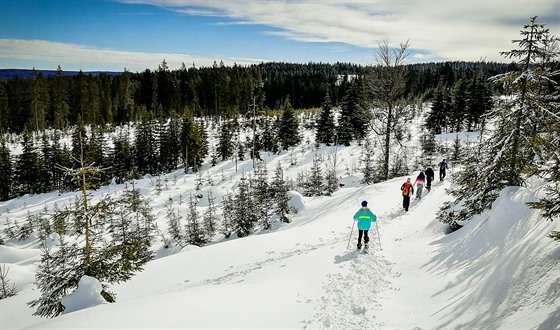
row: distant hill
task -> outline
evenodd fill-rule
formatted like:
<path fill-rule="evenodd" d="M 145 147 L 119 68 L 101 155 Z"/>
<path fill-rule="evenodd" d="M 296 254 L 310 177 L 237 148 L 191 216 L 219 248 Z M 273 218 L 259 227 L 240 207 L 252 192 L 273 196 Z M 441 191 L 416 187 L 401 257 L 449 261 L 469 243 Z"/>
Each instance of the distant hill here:
<path fill-rule="evenodd" d="M 0 79 L 4 80 L 8 80 L 17 76 L 21 78 L 26 78 L 31 77 L 40 73 L 45 77 L 51 77 L 57 74 L 57 70 L 41 70 L 19 69 L 0 69 Z M 122 72 L 93 71 L 89 72 L 82 72 L 85 74 L 90 74 L 94 76 L 98 76 L 102 74 L 108 74 L 113 76 L 117 76 L 122 74 Z M 80 71 L 62 71 L 62 74 L 66 76 L 74 76 L 80 73 Z"/>

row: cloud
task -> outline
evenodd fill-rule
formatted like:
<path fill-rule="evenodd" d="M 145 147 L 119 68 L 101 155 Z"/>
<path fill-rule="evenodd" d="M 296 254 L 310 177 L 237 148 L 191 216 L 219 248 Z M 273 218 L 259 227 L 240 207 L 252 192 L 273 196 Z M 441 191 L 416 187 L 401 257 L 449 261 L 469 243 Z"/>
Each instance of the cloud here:
<path fill-rule="evenodd" d="M 62 69 L 68 71 L 80 70 L 87 71 L 115 71 L 120 72 L 126 69 L 133 72 L 140 72 L 146 69 L 157 69 L 159 65 L 165 59 L 170 69 L 178 69 L 183 62 L 188 68 L 194 64 L 198 67 L 211 66 L 215 60 L 218 64 L 222 60 L 226 66 L 235 64 L 244 65 L 268 61 L 263 59 L 238 59 L 234 58 L 214 59 L 182 54 L 156 53 L 131 52 L 106 49 L 99 49 L 81 45 L 39 40 L 0 39 L 0 68 L 27 68 L 34 67 L 38 69 L 56 69 L 59 64 L 64 63 Z"/>
<path fill-rule="evenodd" d="M 519 38 L 520 22 L 528 23 L 530 16 L 551 17 L 551 12 L 555 20 L 548 22 L 552 34 L 560 35 L 560 3 L 556 0 L 495 0 L 481 1 L 459 0 L 350 0 L 346 1 L 316 0 L 237 0 L 233 1 L 199 0 L 116 0 L 125 3 L 140 3 L 163 7 L 185 14 L 198 14 L 218 16 L 227 16 L 244 24 L 251 23 L 278 28 L 281 31 L 268 33 L 284 38 L 305 42 L 333 42 L 344 43 L 358 47 L 373 48 L 385 38 L 396 45 L 410 38 L 413 47 L 427 56 L 449 60 L 477 60 L 484 57 L 489 60 L 504 61 L 498 52 L 510 49 L 512 39 Z"/>

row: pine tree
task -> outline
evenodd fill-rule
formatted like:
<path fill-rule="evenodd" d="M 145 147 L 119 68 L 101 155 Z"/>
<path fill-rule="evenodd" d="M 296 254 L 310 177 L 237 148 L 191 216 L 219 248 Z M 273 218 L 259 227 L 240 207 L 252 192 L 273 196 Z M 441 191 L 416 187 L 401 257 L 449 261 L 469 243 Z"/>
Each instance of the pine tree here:
<path fill-rule="evenodd" d="M 321 111 L 315 127 L 316 132 L 315 137 L 316 142 L 328 145 L 330 145 L 335 142 L 335 130 L 334 115 L 332 111 L 332 106 L 330 98 L 328 91 L 321 107 Z"/>
<path fill-rule="evenodd" d="M 350 85 L 342 100 L 340 116 L 338 120 L 337 135 L 338 143 L 348 146 L 353 139 L 363 139 L 366 135 L 368 125 L 371 119 L 371 115 L 367 110 L 365 103 L 365 97 L 363 94 L 363 83 L 361 79 L 355 79 Z"/>
<path fill-rule="evenodd" d="M 263 161 L 256 164 L 255 175 L 252 181 L 252 198 L 254 202 L 254 208 L 257 214 L 256 215 L 260 226 L 266 230 L 270 229 L 272 212 L 270 205 L 271 205 L 271 188 L 268 182 L 268 173 L 266 165 Z"/>
<path fill-rule="evenodd" d="M 507 186 L 521 186 L 525 181 L 525 173 L 530 173 L 533 169 L 542 167 L 549 157 L 557 152 L 557 148 L 552 147 L 553 153 L 547 153 L 548 146 L 554 145 L 559 127 L 553 128 L 546 123 L 558 122 L 559 114 L 557 102 L 549 102 L 553 89 L 546 88 L 552 80 L 548 61 L 558 56 L 557 51 L 552 53 L 547 44 L 552 38 L 544 25 L 537 24 L 534 16 L 521 32 L 523 39 L 513 41 L 520 48 L 502 54 L 510 58 L 519 58 L 520 70 L 493 77 L 493 81 L 502 84 L 508 95 L 490 115 L 494 122 L 495 129 L 488 140 L 481 143 L 481 151 L 473 153 L 468 157 L 464 172 L 460 174 L 458 181 L 461 187 L 451 192 L 459 198 L 441 210 L 439 216 L 442 221 L 450 223 L 456 219 L 465 220 L 490 208 L 492 203 L 498 196 L 501 190 Z M 550 135 L 555 137 L 548 144 L 540 139 Z M 554 210 L 558 203 L 550 204 L 543 202 Z M 557 155 L 551 158 L 557 159 Z"/>
<path fill-rule="evenodd" d="M 234 150 L 233 141 L 233 126 L 227 121 L 223 121 L 220 130 L 219 141 L 218 145 L 217 150 L 218 155 L 222 161 L 229 159 L 233 154 Z"/>
<path fill-rule="evenodd" d="M 312 164 L 311 171 L 306 187 L 305 196 L 322 196 L 325 188 L 324 187 L 322 172 L 321 165 L 321 159 L 318 155 L 314 155 Z"/>
<path fill-rule="evenodd" d="M 251 195 L 251 188 L 247 179 L 243 176 L 240 181 L 238 187 L 238 191 L 234 199 L 234 213 L 237 230 L 236 231 L 239 238 L 244 237 L 252 234 L 258 221 L 256 212 L 255 211 L 254 201 Z"/>
<path fill-rule="evenodd" d="M 206 236 L 200 223 L 200 218 L 199 214 L 197 210 L 197 197 L 191 194 L 188 206 L 186 230 L 186 239 L 188 244 L 199 246 L 202 246 L 207 243 Z"/>
<path fill-rule="evenodd" d="M 362 183 L 369 184 L 367 185 L 380 181 L 381 177 L 377 173 L 376 165 L 373 157 L 374 155 L 374 149 L 371 140 L 367 139 L 362 149 L 362 155 L 363 171 L 362 169 L 363 176 Z"/>
<path fill-rule="evenodd" d="M 279 125 L 278 134 L 279 143 L 282 150 L 287 150 L 292 147 L 300 143 L 301 139 L 299 135 L 299 123 L 294 110 L 288 98 L 283 105 L 282 110 L 283 110 Z"/>
<path fill-rule="evenodd" d="M 10 151 L 3 137 L 0 137 L 0 200 L 8 200 L 12 195 L 12 174 L 13 170 L 11 160 Z"/>
<path fill-rule="evenodd" d="M 222 225 L 220 229 L 225 238 L 229 238 L 231 234 L 235 231 L 237 227 L 235 222 L 236 218 L 234 204 L 234 200 L 231 194 L 232 193 L 228 193 L 223 196 L 223 220 Z"/>
<path fill-rule="evenodd" d="M 167 225 L 167 232 L 175 243 L 182 246 L 185 239 L 183 233 L 181 225 L 181 217 L 176 209 L 173 208 L 173 201 L 170 197 L 166 203 L 166 207 L 167 213 L 166 211 Z"/>
<path fill-rule="evenodd" d="M 22 147 L 22 153 L 17 157 L 14 169 L 16 181 L 19 185 L 15 189 L 18 194 L 34 193 L 38 193 L 41 191 L 40 186 L 40 157 L 36 150 L 30 131 L 25 131 L 23 136 Z"/>
<path fill-rule="evenodd" d="M 216 220 L 217 218 L 217 208 L 214 195 L 213 197 L 212 190 L 208 190 L 208 194 L 207 197 L 208 201 L 208 205 L 202 216 L 203 229 L 206 235 L 206 240 L 210 242 L 216 232 L 217 228 Z"/>
<path fill-rule="evenodd" d="M 288 188 L 283 176 L 283 170 L 280 163 L 277 164 L 272 184 L 271 182 L 272 191 L 273 207 L 274 212 L 279 216 L 281 222 L 288 223 L 292 221 L 286 216 L 290 213 L 289 206 L 289 202 L 290 198 L 288 194 Z"/>

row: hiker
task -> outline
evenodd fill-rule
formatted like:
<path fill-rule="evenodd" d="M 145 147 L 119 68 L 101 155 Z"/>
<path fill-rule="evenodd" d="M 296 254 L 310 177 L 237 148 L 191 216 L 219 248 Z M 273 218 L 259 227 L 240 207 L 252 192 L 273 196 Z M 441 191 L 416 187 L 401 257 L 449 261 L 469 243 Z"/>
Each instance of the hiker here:
<path fill-rule="evenodd" d="M 364 240 L 364 252 L 368 252 L 368 247 L 369 239 L 368 232 L 371 226 L 371 222 L 376 222 L 377 218 L 367 206 L 367 201 L 362 201 L 360 209 L 356 213 L 353 218 L 358 222 L 358 238 L 357 249 L 360 250 L 362 245 L 361 242 L 363 236 Z"/>
<path fill-rule="evenodd" d="M 416 184 L 416 199 L 421 199 L 422 197 L 422 193 L 424 185 L 425 185 L 426 179 L 424 172 L 421 171 L 419 175 L 417 177 L 414 184 Z"/>
<path fill-rule="evenodd" d="M 434 179 L 434 175 L 435 175 L 433 170 L 430 166 L 426 169 L 425 173 L 426 177 L 426 187 L 429 192 L 431 189 L 431 184 Z"/>
<path fill-rule="evenodd" d="M 414 188 L 412 184 L 411 185 L 411 180 L 409 177 L 406 182 L 401 186 L 401 188 L 403 199 L 403 207 L 407 213 L 410 203 L 410 196 L 414 194 Z"/>
<path fill-rule="evenodd" d="M 443 181 L 446 175 L 446 170 L 448 169 L 448 165 L 444 158 L 443 161 L 439 163 L 439 173 L 440 181 Z"/>

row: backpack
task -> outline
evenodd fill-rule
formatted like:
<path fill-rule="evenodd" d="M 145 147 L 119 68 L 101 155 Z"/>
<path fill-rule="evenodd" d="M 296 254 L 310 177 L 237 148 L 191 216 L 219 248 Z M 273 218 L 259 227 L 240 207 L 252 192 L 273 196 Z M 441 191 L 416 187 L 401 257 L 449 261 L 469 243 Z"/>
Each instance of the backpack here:
<path fill-rule="evenodd" d="M 442 162 L 440 164 L 440 171 L 445 171 L 446 167 L 446 163 Z"/>
<path fill-rule="evenodd" d="M 409 194 L 409 187 L 413 186 L 407 182 L 408 183 L 405 183 L 403 188 L 402 191 L 402 195 L 404 196 L 408 196 Z"/>

